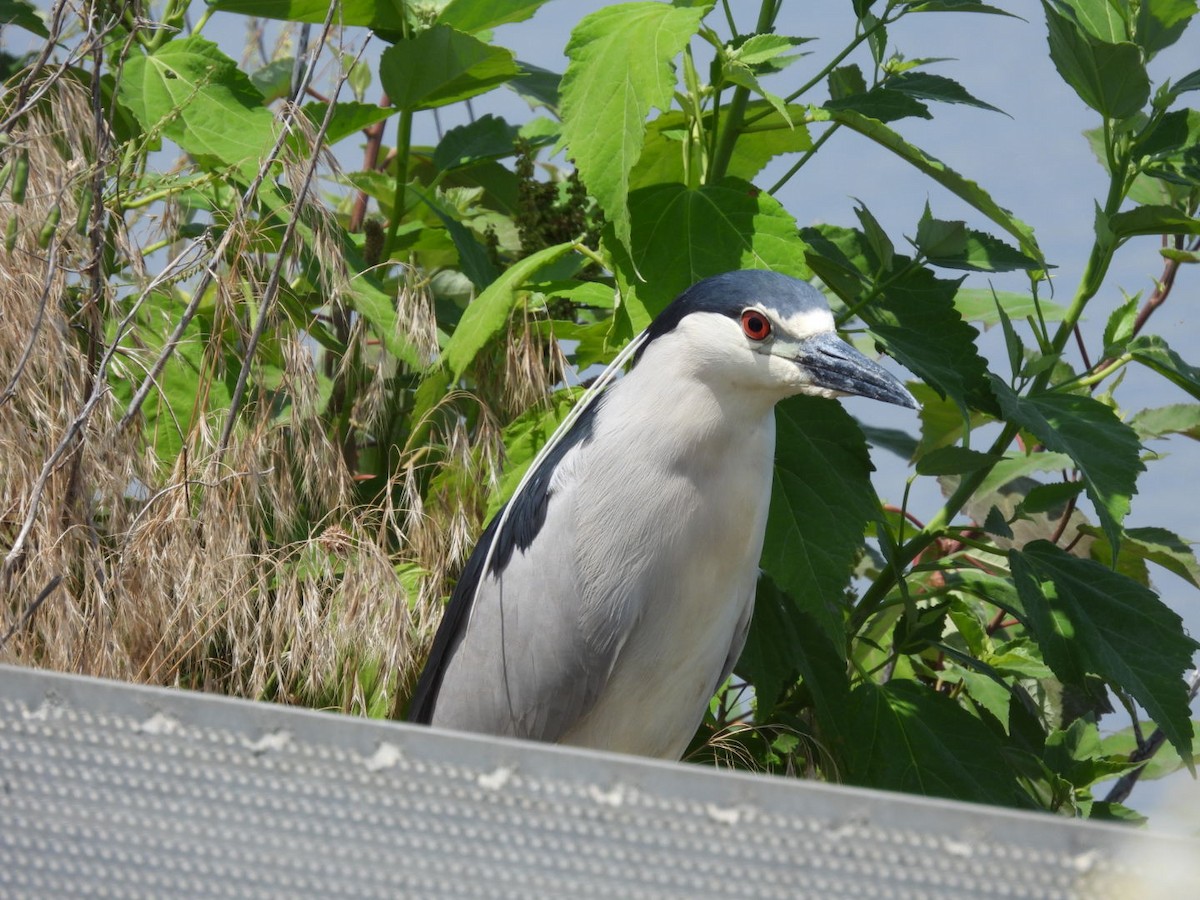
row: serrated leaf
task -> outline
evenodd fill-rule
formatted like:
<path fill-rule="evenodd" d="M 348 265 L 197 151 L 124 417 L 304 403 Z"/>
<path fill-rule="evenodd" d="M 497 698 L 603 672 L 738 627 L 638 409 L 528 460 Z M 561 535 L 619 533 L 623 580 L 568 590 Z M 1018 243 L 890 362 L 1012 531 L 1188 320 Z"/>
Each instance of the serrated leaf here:
<path fill-rule="evenodd" d="M 955 305 L 964 319 L 982 324 L 986 328 L 1000 322 L 997 304 L 1001 306 L 1010 319 L 1020 320 L 1029 317 L 1037 318 L 1037 307 L 1041 309 L 1042 317 L 1048 322 L 1061 321 L 1067 309 L 1059 304 L 1040 299 L 1035 304 L 1033 296 L 982 288 L 984 289 L 960 287 L 954 298 Z"/>
<path fill-rule="evenodd" d="M 328 0 L 215 0 L 209 4 L 210 9 L 279 20 L 323 24 L 329 13 Z M 336 24 L 365 26 L 373 30 L 400 33 L 404 28 L 403 7 L 388 3 L 380 3 L 375 0 L 341 0 L 335 18 Z"/>
<path fill-rule="evenodd" d="M 992 385 L 1006 418 L 1029 431 L 1051 450 L 1069 454 L 1086 481 L 1088 495 L 1095 507 L 1112 545 L 1119 546 L 1120 526 L 1130 507 L 1130 499 L 1136 491 L 1136 475 L 1146 468 L 1140 458 L 1140 445 L 1135 432 L 1102 403 L 1089 397 L 1050 393 L 1027 397 L 1019 397 L 1003 382 L 993 376 Z"/>
<path fill-rule="evenodd" d="M 928 262 L 939 267 L 966 271 L 987 272 L 1033 271 L 1047 268 L 1044 262 L 1031 258 L 1005 242 L 985 232 L 966 228 L 962 250 L 955 253 L 930 254 Z"/>
<path fill-rule="evenodd" d="M 1104 752 L 1095 723 L 1079 717 L 1064 730 L 1054 730 L 1047 736 L 1044 747 L 1043 758 L 1049 769 L 1076 788 L 1087 788 L 1096 782 L 1128 771 L 1132 768 L 1126 760 L 1109 758 Z"/>
<path fill-rule="evenodd" d="M 524 21 L 531 17 L 548 0 L 450 0 L 439 13 L 437 21 L 461 31 L 473 34 L 502 25 Z"/>
<path fill-rule="evenodd" d="M 410 190 L 419 197 L 435 214 L 445 227 L 451 238 L 459 255 L 459 265 L 463 274 L 467 276 L 478 291 L 482 291 L 497 279 L 497 273 L 485 248 L 470 230 L 452 215 L 450 211 L 437 198 L 410 186 Z"/>
<path fill-rule="evenodd" d="M 519 129 L 497 116 L 486 114 L 470 123 L 450 129 L 445 134 L 434 150 L 433 163 L 440 172 L 472 164 L 481 160 L 498 158 L 513 154 Z"/>
<path fill-rule="evenodd" d="M 36 8 L 24 0 L 7 0 L 0 8 L 0 25 L 14 24 L 31 32 L 40 37 L 47 39 L 50 35 L 45 23 L 38 15 Z"/>
<path fill-rule="evenodd" d="M 487 44 L 475 37 L 444 25 L 437 25 L 387 48 L 380 57 L 379 72 L 380 82 L 396 109 L 415 111 L 434 108 L 467 99 L 490 90 L 516 76 L 518 71 L 513 55 L 506 49 Z"/>
<path fill-rule="evenodd" d="M 1135 41 L 1145 50 L 1147 58 L 1151 58 L 1159 51 L 1175 43 L 1188 25 L 1189 18 L 1197 13 L 1196 0 L 1144 0 L 1138 6 L 1135 21 Z"/>
<path fill-rule="evenodd" d="M 999 454 L 985 453 L 958 446 L 938 448 L 917 459 L 916 468 L 917 474 L 931 476 L 950 474 L 963 474 L 994 465 L 1005 457 Z"/>
<path fill-rule="evenodd" d="M 781 591 L 771 578 L 761 576 L 757 587 L 754 614 L 745 648 L 735 671 L 755 686 L 755 711 L 757 721 L 767 721 L 782 690 L 800 677 L 811 695 L 819 723 L 827 736 L 834 737 L 840 733 L 850 691 L 845 662 L 839 651 L 813 618 L 798 604 Z"/>
<path fill-rule="evenodd" d="M 1110 216 L 1107 221 L 1108 227 L 1119 241 L 1132 236 L 1143 235 L 1157 236 L 1167 234 L 1192 235 L 1200 235 L 1200 219 L 1192 217 L 1173 207 L 1162 205 L 1144 205 Z"/>
<path fill-rule="evenodd" d="M 1121 547 L 1121 554 L 1129 553 L 1141 559 L 1155 563 L 1200 589 L 1200 566 L 1190 543 L 1168 529 L 1157 527 L 1137 527 L 1125 529 Z M 1095 532 L 1090 526 L 1084 526 L 1079 529 L 1085 533 Z"/>
<path fill-rule="evenodd" d="M 1114 42 L 1102 40 L 1090 33 L 1080 22 L 1071 7 L 1060 0 L 1042 0 L 1047 19 L 1050 54 L 1059 73 L 1085 103 L 1108 118 L 1123 119 L 1134 115 L 1146 105 L 1150 95 L 1150 83 L 1138 45 L 1126 41 Z"/>
<path fill-rule="evenodd" d="M 1009 458 L 1002 461 L 995 466 L 976 492 L 979 497 L 997 491 L 1004 486 L 1033 472 L 1058 471 L 1074 469 L 1075 464 L 1071 457 L 1065 453 L 1047 452 L 1035 452 L 1027 455 Z"/>
<path fill-rule="evenodd" d="M 772 34 L 754 34 L 729 51 L 729 57 L 747 66 L 764 66 L 772 71 L 778 71 L 798 57 L 786 57 L 779 59 L 782 55 L 793 48 L 811 40 L 811 39 Z"/>
<path fill-rule="evenodd" d="M 338 101 L 325 134 L 326 145 L 332 145 L 349 136 L 357 133 L 373 124 L 387 119 L 397 111 L 393 108 L 364 103 Z M 304 104 L 303 109 L 306 116 L 315 127 L 319 127 L 325 119 L 328 108 L 328 103 L 321 101 Z"/>
<path fill-rule="evenodd" d="M 896 680 L 880 685 L 868 682 L 856 686 L 850 697 L 850 730 L 842 772 L 845 782 L 868 787 L 962 800 L 1026 808 L 1034 806 L 1029 796 L 1024 792 L 1001 744 L 987 726 L 948 697 L 915 682 Z"/>
<path fill-rule="evenodd" d="M 887 87 L 919 99 L 966 105 L 1003 114 L 1002 110 L 980 100 L 969 93 L 961 84 L 947 77 L 920 71 L 907 71 L 889 77 L 886 82 Z"/>
<path fill-rule="evenodd" d="M 999 206 L 983 188 L 905 140 L 896 132 L 881 123 L 850 110 L 813 109 L 812 121 L 827 119 L 838 122 L 883 146 L 969 204 L 1017 239 L 1021 251 L 1031 258 L 1041 260 L 1042 256 L 1029 226 L 1014 217 L 1011 212 Z"/>
<path fill-rule="evenodd" d="M 1138 299 L 1134 297 L 1127 300 L 1114 310 L 1107 321 L 1103 334 L 1103 343 L 1106 353 L 1112 348 L 1118 348 L 1130 339 L 1133 335 L 1133 327 L 1138 313 Z"/>
<path fill-rule="evenodd" d="M 1152 757 L 1144 763 L 1145 767 L 1139 777 L 1140 779 L 1155 780 L 1177 772 L 1184 767 L 1183 760 L 1171 744 L 1163 744 Z M 1101 739 L 1102 752 L 1111 756 L 1128 756 L 1138 750 L 1137 737 L 1132 725 Z M 1143 738 L 1149 738 L 1154 729 L 1154 722 L 1141 722 L 1140 727 Z M 1193 720 L 1193 733 L 1199 733 L 1200 724 Z"/>
<path fill-rule="evenodd" d="M 855 206 L 855 213 L 862 227 L 864 236 L 875 255 L 878 259 L 883 270 L 890 270 L 893 265 L 895 250 L 892 242 L 878 221 L 863 203 L 857 202 Z"/>
<path fill-rule="evenodd" d="M 1008 524 L 1004 515 L 997 506 L 992 505 L 984 519 L 983 526 L 984 530 L 988 533 L 998 537 L 1010 540 L 1014 537 L 1014 533 Z"/>
<path fill-rule="evenodd" d="M 1175 404 L 1164 407 L 1145 409 L 1136 413 L 1129 423 L 1142 439 L 1157 438 L 1172 434 L 1180 434 L 1200 441 L 1200 404 Z"/>
<path fill-rule="evenodd" d="M 777 436 L 775 473 L 761 566 L 788 595 L 819 624 L 840 655 L 845 653 L 844 592 L 863 541 L 865 525 L 877 514 L 878 502 L 869 477 L 872 467 L 864 440 L 852 417 L 837 403 L 818 398 L 798 396 L 784 401 L 776 407 Z"/>
<path fill-rule="evenodd" d="M 980 332 L 960 318 L 952 300 L 960 282 L 936 278 L 928 269 L 920 267 L 909 271 L 900 279 L 889 281 L 887 290 L 877 302 L 859 308 L 859 314 L 888 353 L 942 394 L 951 398 L 963 411 L 972 408 L 990 412 L 997 409 L 986 379 L 986 364 L 975 344 Z M 898 270 L 908 262 L 898 255 L 894 266 Z"/>
<path fill-rule="evenodd" d="M 1131 340 L 1124 350 L 1135 360 L 1152 369 L 1194 397 L 1200 400 L 1200 369 L 1187 363 L 1159 336 L 1140 336 Z"/>
<path fill-rule="evenodd" d="M 191 155 L 230 166 L 252 164 L 255 168 L 276 141 L 275 117 L 262 104 L 262 97 L 236 63 L 211 42 L 195 36 L 167 42 L 150 55 L 130 54 L 117 87 L 121 103 L 131 111 L 145 130 L 159 130 Z"/>
<path fill-rule="evenodd" d="M 563 257 L 572 250 L 574 243 L 568 242 L 545 248 L 518 262 L 508 269 L 469 304 L 443 351 L 442 358 L 455 380 L 461 377 L 467 367 L 486 344 L 503 330 L 517 298 L 517 291 L 541 269 Z"/>
<path fill-rule="evenodd" d="M 894 121 L 908 117 L 933 118 L 927 106 L 909 94 L 883 87 L 876 86 L 863 93 L 847 94 L 839 98 L 827 101 L 823 108 L 831 111 L 856 113 L 881 123 Z"/>
<path fill-rule="evenodd" d="M 1191 761 L 1192 734 L 1187 689 L 1183 676 L 1200 645 L 1184 633 L 1181 619 L 1148 589 L 1094 561 L 1072 556 L 1046 541 L 1034 541 L 1020 551 L 1009 551 L 1009 563 L 1024 608 L 1021 616 L 1040 644 L 1046 662 L 1065 683 L 1080 684 L 1086 675 L 1095 674 L 1129 694 L 1144 707 L 1185 760 Z"/>
<path fill-rule="evenodd" d="M 626 206 L 629 189 L 629 175 L 642 150 L 646 116 L 653 107 L 666 112 L 672 101 L 676 84 L 674 60 L 694 34 L 707 10 L 703 7 L 681 8 L 655 2 L 637 2 L 608 6 L 583 18 L 573 31 L 565 52 L 570 60 L 560 86 L 563 137 L 582 179 L 613 227 L 618 243 L 631 247 L 631 218 Z"/>
<path fill-rule="evenodd" d="M 1082 492 L 1084 486 L 1083 482 L 1057 482 L 1048 484 L 1041 484 L 1031 488 L 1024 498 L 1018 505 L 1018 510 L 1021 514 L 1030 515 L 1041 513 L 1050 513 L 1057 514 L 1064 508 L 1065 504 Z"/>
<path fill-rule="evenodd" d="M 986 14 L 1010 17 L 1017 17 L 1016 14 L 984 3 L 979 0 L 915 0 L 904 5 L 909 12 L 965 12 Z"/>
<path fill-rule="evenodd" d="M 804 244 L 797 238 L 795 221 L 775 199 L 739 179 L 728 178 L 690 190 L 682 184 L 660 185 L 636 191 L 629 199 L 633 241 L 632 265 L 645 277 L 645 284 L 638 284 L 638 296 L 653 316 L 658 313 L 679 293 L 704 277 L 738 269 L 768 269 L 804 279 L 811 274 L 804 259 Z M 637 273 L 628 272 L 628 280 L 634 284 Z"/>

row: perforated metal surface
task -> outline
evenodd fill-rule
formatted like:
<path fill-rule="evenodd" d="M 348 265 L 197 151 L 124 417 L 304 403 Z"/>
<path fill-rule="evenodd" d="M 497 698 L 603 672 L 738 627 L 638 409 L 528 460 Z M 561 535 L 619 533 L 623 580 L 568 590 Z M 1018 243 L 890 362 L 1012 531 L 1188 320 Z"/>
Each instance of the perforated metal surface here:
<path fill-rule="evenodd" d="M 764 897 L 1200 897 L 1200 880 L 1173 864 L 1200 861 L 1199 843 L 986 808 L 467 736 L 189 693 L 137 687 L 0 666 L 0 896 L 7 897 Z"/>

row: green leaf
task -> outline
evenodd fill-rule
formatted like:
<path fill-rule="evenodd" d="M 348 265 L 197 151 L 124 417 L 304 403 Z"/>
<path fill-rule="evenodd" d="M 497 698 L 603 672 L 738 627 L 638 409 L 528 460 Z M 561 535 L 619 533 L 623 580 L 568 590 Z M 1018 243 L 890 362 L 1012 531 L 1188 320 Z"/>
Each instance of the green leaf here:
<path fill-rule="evenodd" d="M 962 800 L 1026 808 L 1034 806 L 1029 796 L 1024 792 L 996 734 L 949 697 L 914 682 L 896 679 L 881 686 L 867 681 L 855 688 L 850 697 L 850 730 L 842 774 L 848 784 Z"/>
<path fill-rule="evenodd" d="M 468 124 L 449 129 L 438 144 L 433 155 L 433 163 L 440 172 L 472 164 L 481 160 L 500 158 L 514 153 L 514 148 L 519 129 L 509 124 L 502 118 L 487 114 Z"/>
<path fill-rule="evenodd" d="M 1072 87 L 1084 102 L 1107 118 L 1124 119 L 1140 112 L 1150 98 L 1150 83 L 1139 46 L 1127 41 L 1114 42 L 1097 38 L 1085 28 L 1069 5 L 1061 0 L 1043 0 L 1048 27 L 1048 37 L 1051 58 L 1063 79 Z"/>
<path fill-rule="evenodd" d="M 451 26 L 459 31 L 473 34 L 502 25 L 527 20 L 548 0 L 451 0 L 439 13 L 437 21 L 441 24 Z"/>
<path fill-rule="evenodd" d="M 655 2 L 637 2 L 608 6 L 583 18 L 573 31 L 565 52 L 570 60 L 560 86 L 564 140 L 582 178 L 613 227 L 617 241 L 627 248 L 631 246 L 631 221 L 626 202 L 629 191 L 629 175 L 642 150 L 646 116 L 653 107 L 666 112 L 674 96 L 676 80 L 673 61 L 696 32 L 708 7 L 681 8 Z"/>
<path fill-rule="evenodd" d="M 748 104 L 746 116 L 754 122 L 739 135 L 729 162 L 727 175 L 750 181 L 776 156 L 808 150 L 812 148 L 812 139 L 806 126 L 799 120 L 805 115 L 807 107 L 792 105 L 788 110 L 789 120 L 785 120 L 764 101 L 755 101 Z M 665 183 L 691 184 L 699 179 L 690 179 L 684 163 L 684 136 L 691 120 L 682 112 L 675 110 L 659 116 L 648 124 L 642 152 L 629 175 L 629 191 Z M 697 168 L 702 164 L 697 151 L 691 165 Z M 705 117 L 705 128 L 713 126 L 711 117 Z"/>
<path fill-rule="evenodd" d="M 744 181 L 727 178 L 691 190 L 681 184 L 666 184 L 638 190 L 628 198 L 633 240 L 632 264 L 647 280 L 638 286 L 638 295 L 653 316 L 659 312 L 679 293 L 702 278 L 728 271 L 751 268 L 768 269 L 803 279 L 811 275 L 804 258 L 804 244 L 796 237 L 796 222 L 776 200 Z M 625 273 L 632 284 L 636 279 L 636 272 Z"/>
<path fill-rule="evenodd" d="M 1012 392 L 1004 382 L 993 376 L 992 385 L 1006 419 L 1028 430 L 1050 450 L 1066 453 L 1073 459 L 1085 479 L 1088 495 L 1094 505 L 1112 546 L 1119 546 L 1120 526 L 1130 507 L 1130 499 L 1136 491 L 1136 475 L 1146 468 L 1140 458 L 1140 444 L 1134 431 L 1119 419 L 1109 407 L 1090 397 L 1051 393 L 1022 397 Z"/>
<path fill-rule="evenodd" d="M 962 12 L 979 13 L 1017 18 L 1016 14 L 981 2 L 981 0 L 915 0 L 904 4 L 906 10 L 912 12 Z"/>
<path fill-rule="evenodd" d="M 358 133 L 372 124 L 386 119 L 395 113 L 395 109 L 390 107 L 381 107 L 375 104 L 339 101 L 335 107 L 325 137 L 326 145 L 332 145 L 347 137 Z M 303 105 L 303 110 L 306 116 L 315 127 L 320 127 L 325 118 L 328 106 L 324 100 Z"/>
<path fill-rule="evenodd" d="M 827 110 L 838 112 L 851 112 L 871 119 L 881 123 L 893 121 L 909 117 L 932 118 L 927 106 L 908 94 L 877 85 L 864 93 L 848 94 L 837 99 L 831 99 L 823 106 Z"/>
<path fill-rule="evenodd" d="M 440 219 L 450 236 L 459 255 L 459 264 L 462 271 L 470 280 L 476 289 L 482 291 L 497 279 L 497 274 L 486 249 L 469 229 L 454 217 L 448 209 L 434 197 L 410 186 L 410 190 L 419 197 Z"/>
<path fill-rule="evenodd" d="M 1135 235 L 1149 235 L 1156 236 L 1168 234 L 1191 235 L 1200 235 L 1200 219 L 1189 216 L 1179 210 L 1169 206 L 1157 205 L 1142 205 L 1130 210 L 1116 213 L 1108 218 L 1108 227 L 1119 241 Z"/>
<path fill-rule="evenodd" d="M 1098 675 L 1117 688 L 1130 694 L 1152 717 L 1187 762 L 1191 760 L 1192 735 L 1187 688 L 1183 676 L 1200 644 L 1184 634 L 1182 620 L 1148 589 L 1094 561 L 1073 556 L 1045 541 L 1034 541 L 1020 551 L 1009 551 L 1009 562 L 1023 607 L 1021 617 L 1037 638 L 1046 662 L 1064 683 L 1080 684 L 1088 674 Z"/>
<path fill-rule="evenodd" d="M 920 267 L 909 270 L 905 276 L 890 282 L 882 297 L 858 310 L 859 314 L 888 353 L 944 396 L 948 396 L 965 412 L 969 407 L 990 412 L 997 408 L 988 386 L 986 363 L 974 344 L 980 332 L 962 320 L 953 302 L 960 282 L 936 278 L 928 269 Z M 894 268 L 901 270 L 908 260 L 897 255 Z"/>
<path fill-rule="evenodd" d="M 1142 0 L 1138 7 L 1135 23 L 1135 40 L 1146 52 L 1147 58 L 1151 58 L 1159 51 L 1175 43 L 1186 29 L 1189 18 L 1197 13 L 1196 0 Z"/>
<path fill-rule="evenodd" d="M 210 163 L 214 160 L 225 166 L 257 165 L 268 154 L 276 139 L 275 117 L 262 104 L 262 96 L 236 64 L 213 43 L 197 36 L 168 41 L 150 55 L 130 54 L 118 85 L 118 97 L 146 130 L 159 130 L 190 154 Z"/>
<path fill-rule="evenodd" d="M 1059 517 L 1065 509 L 1066 503 L 1083 491 L 1084 486 L 1082 482 L 1069 482 L 1042 484 L 1032 487 L 1018 505 L 1018 513 L 1025 515 L 1034 515 L 1040 513 L 1049 513 Z"/>
<path fill-rule="evenodd" d="M 907 71 L 889 77 L 886 82 L 887 87 L 921 100 L 931 100 L 955 104 L 961 104 L 1004 114 L 1003 111 L 974 97 L 959 83 L 947 77 L 920 71 Z"/>
<path fill-rule="evenodd" d="M 963 247 L 959 252 L 929 255 L 929 263 L 939 267 L 959 270 L 983 272 L 1035 271 L 1046 268 L 1045 262 L 1029 257 L 1003 241 L 985 232 L 965 228 Z"/>
<path fill-rule="evenodd" d="M 969 204 L 1017 239 L 1021 251 L 1031 258 L 1041 260 L 1042 256 L 1030 228 L 996 203 L 985 190 L 917 147 L 904 140 L 898 133 L 877 121 L 850 110 L 813 109 L 811 115 L 812 121 L 829 120 L 838 122 L 883 146 Z"/>
<path fill-rule="evenodd" d="M 44 39 L 48 39 L 50 35 L 49 31 L 34 7 L 24 0 L 3 0 L 0 4 L 0 25 L 14 24 Z"/>
<path fill-rule="evenodd" d="M 1158 779 L 1177 772 L 1184 767 L 1183 761 L 1176 750 L 1169 744 L 1163 744 L 1153 756 L 1145 762 L 1145 767 L 1139 779 L 1151 780 Z M 1111 756 L 1129 756 L 1138 750 L 1137 736 L 1132 725 L 1101 739 L 1102 753 Z M 1149 738 L 1154 729 L 1154 722 L 1141 722 L 1140 727 L 1143 738 Z M 1200 723 L 1193 721 L 1193 734 L 1197 733 Z"/>
<path fill-rule="evenodd" d="M 1181 434 L 1200 442 L 1200 404 L 1173 404 L 1168 406 L 1141 410 L 1130 419 L 1130 424 L 1142 439 L 1157 438 L 1172 434 Z"/>
<path fill-rule="evenodd" d="M 1112 349 L 1119 353 L 1121 347 L 1128 342 L 1133 335 L 1133 330 L 1138 311 L 1138 299 L 1134 297 L 1127 300 L 1114 310 L 1107 321 L 1103 334 L 1103 345 L 1107 355 Z"/>
<path fill-rule="evenodd" d="M 916 470 L 919 475 L 933 476 L 949 474 L 963 474 L 994 465 L 1005 457 L 1001 455 L 981 452 L 958 446 L 937 448 L 917 459 Z"/>
<path fill-rule="evenodd" d="M 729 58 L 747 66 L 762 67 L 769 71 L 779 71 L 798 57 L 794 56 L 784 57 L 781 55 L 796 47 L 813 39 L 774 34 L 756 34 L 750 36 L 736 47 L 729 50 Z"/>
<path fill-rule="evenodd" d="M 463 100 L 488 91 L 516 76 L 518 72 L 514 58 L 508 50 L 487 44 L 475 37 L 442 25 L 437 25 L 407 40 L 403 40 L 385 50 L 381 57 L 379 71 L 381 84 L 395 107 L 402 110 L 430 109 Z"/>
<path fill-rule="evenodd" d="M 148 441 L 160 466 L 166 471 L 173 467 L 188 436 L 209 411 L 228 409 L 232 392 L 228 369 L 239 363 L 216 330 L 213 304 L 206 300 L 188 325 L 151 391 L 141 406 L 142 433 Z M 133 327 L 121 340 L 122 353 L 114 359 L 111 379 L 115 397 L 124 405 L 131 399 L 145 376 L 145 368 L 160 352 L 187 304 L 182 297 L 156 294 L 148 296 Z"/>
<path fill-rule="evenodd" d="M 976 492 L 977 496 L 983 496 L 997 491 L 1009 483 L 1026 476 L 1033 472 L 1059 471 L 1074 468 L 1074 462 L 1070 456 L 1064 453 L 1048 452 L 1034 452 L 1027 455 L 1009 458 L 997 463 Z"/>
<path fill-rule="evenodd" d="M 330 4 L 325 0 L 215 0 L 209 4 L 213 10 L 288 21 L 321 24 L 327 19 Z M 341 0 L 335 16 L 335 24 L 366 26 L 376 31 L 401 32 L 405 26 L 401 6 L 376 0 Z"/>
<path fill-rule="evenodd" d="M 755 686 L 755 717 L 759 722 L 767 721 L 782 691 L 801 677 L 811 697 L 819 721 L 826 736 L 833 737 L 840 734 L 850 691 L 845 662 L 840 652 L 808 612 L 781 591 L 771 578 L 764 576 L 758 582 L 753 619 L 745 647 L 735 671 Z"/>
<path fill-rule="evenodd" d="M 1140 559 L 1155 563 L 1200 589 L 1200 566 L 1190 544 L 1168 529 L 1157 527 L 1127 528 L 1122 536 L 1121 555 L 1128 553 Z M 1094 529 L 1083 525 L 1079 530 L 1085 533 L 1093 533 Z"/>
<path fill-rule="evenodd" d="M 538 452 L 569 413 L 584 392 L 579 388 L 569 388 L 557 391 L 549 397 L 549 406 L 535 406 L 511 422 L 503 431 L 503 439 L 506 463 L 503 475 L 497 489 L 489 493 L 486 520 L 490 520 L 509 499 Z"/>
<path fill-rule="evenodd" d="M 574 243 L 568 242 L 545 248 L 511 266 L 485 290 L 471 302 L 444 348 L 442 356 L 444 364 L 449 367 L 454 379 L 458 380 L 482 348 L 493 338 L 503 330 L 517 298 L 517 291 L 539 270 L 563 257 L 572 250 Z"/>
<path fill-rule="evenodd" d="M 1152 369 L 1194 397 L 1200 400 L 1200 369 L 1187 363 L 1159 336 L 1140 336 L 1127 343 L 1125 350 L 1135 360 Z"/>
<path fill-rule="evenodd" d="M 1036 304 L 1032 296 L 1010 292 L 994 291 L 989 288 L 959 288 L 954 299 L 955 306 L 964 319 L 982 324 L 985 328 L 999 323 L 1000 319 L 996 304 L 1000 305 L 1011 319 L 1037 318 L 1037 311 L 1039 306 L 1043 317 L 1047 322 L 1061 321 L 1066 312 L 1066 307 L 1049 301 L 1039 299 Z"/>
<path fill-rule="evenodd" d="M 1074 720 L 1065 730 L 1055 730 L 1048 735 L 1044 746 L 1043 759 L 1050 770 L 1077 788 L 1086 788 L 1097 782 L 1130 770 L 1131 766 L 1126 760 L 1112 758 L 1105 754 L 1095 723 L 1084 718 Z"/>
<path fill-rule="evenodd" d="M 844 595 L 857 556 L 863 544 L 865 525 L 876 516 L 879 504 L 869 478 L 872 467 L 863 437 L 852 417 L 838 403 L 819 398 L 797 396 L 784 401 L 776 407 L 777 442 L 775 473 L 761 567 L 818 624 L 841 656 L 846 650 Z"/>

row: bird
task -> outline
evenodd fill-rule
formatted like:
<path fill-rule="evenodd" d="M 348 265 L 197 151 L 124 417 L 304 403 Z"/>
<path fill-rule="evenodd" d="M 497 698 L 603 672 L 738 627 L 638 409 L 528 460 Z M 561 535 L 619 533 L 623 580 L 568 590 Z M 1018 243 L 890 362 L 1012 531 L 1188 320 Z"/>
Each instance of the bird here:
<path fill-rule="evenodd" d="M 510 499 L 488 524 L 459 577 L 409 705 L 408 720 L 439 727 L 679 761 L 703 720 L 709 702 L 734 669 L 749 630 L 770 499 L 775 447 L 774 406 L 794 394 L 833 398 L 854 394 L 914 409 L 918 404 L 900 380 L 839 337 L 823 293 L 809 283 L 771 270 L 747 269 L 718 274 L 696 282 L 665 307 L 600 376 L 539 452 Z"/>

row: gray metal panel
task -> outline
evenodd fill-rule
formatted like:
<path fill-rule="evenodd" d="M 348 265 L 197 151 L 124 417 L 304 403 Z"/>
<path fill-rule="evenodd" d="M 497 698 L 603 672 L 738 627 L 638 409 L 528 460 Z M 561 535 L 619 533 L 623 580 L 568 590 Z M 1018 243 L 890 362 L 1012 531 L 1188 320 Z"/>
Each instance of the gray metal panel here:
<path fill-rule="evenodd" d="M 1200 861 L 1200 843 L 998 809 L 470 736 L 218 697 L 0 666 L 0 896 L 7 897 L 756 897 L 1200 897 L 1200 877 L 1177 867 Z"/>

